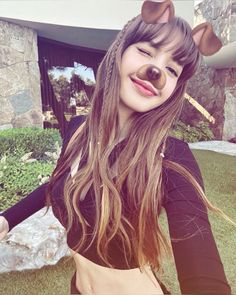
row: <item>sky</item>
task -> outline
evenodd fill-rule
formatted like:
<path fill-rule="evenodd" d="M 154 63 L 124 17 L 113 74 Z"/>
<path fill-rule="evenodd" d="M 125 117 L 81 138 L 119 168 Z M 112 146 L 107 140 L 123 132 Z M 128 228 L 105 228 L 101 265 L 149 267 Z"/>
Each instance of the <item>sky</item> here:
<path fill-rule="evenodd" d="M 54 78 L 55 79 L 59 78 L 61 74 L 62 75 L 65 76 L 69 82 L 73 72 L 81 77 L 85 83 L 87 78 L 91 80 L 95 83 L 95 78 L 94 74 L 93 69 L 85 66 L 79 63 L 75 62 L 74 63 L 74 68 L 70 67 L 66 67 L 62 69 L 63 68 L 52 67 L 52 69 L 48 71 L 51 72 L 53 74 Z"/>

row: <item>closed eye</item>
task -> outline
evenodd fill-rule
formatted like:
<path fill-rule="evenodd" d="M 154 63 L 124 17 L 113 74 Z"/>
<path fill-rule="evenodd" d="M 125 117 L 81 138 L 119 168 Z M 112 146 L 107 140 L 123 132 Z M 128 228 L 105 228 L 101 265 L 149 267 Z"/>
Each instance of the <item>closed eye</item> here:
<path fill-rule="evenodd" d="M 166 67 L 171 74 L 172 74 L 176 77 L 178 77 L 178 75 L 176 71 L 171 67 Z"/>
<path fill-rule="evenodd" d="M 141 48 L 137 47 L 138 51 L 141 52 L 141 53 L 149 56 L 152 57 L 151 53 Z"/>

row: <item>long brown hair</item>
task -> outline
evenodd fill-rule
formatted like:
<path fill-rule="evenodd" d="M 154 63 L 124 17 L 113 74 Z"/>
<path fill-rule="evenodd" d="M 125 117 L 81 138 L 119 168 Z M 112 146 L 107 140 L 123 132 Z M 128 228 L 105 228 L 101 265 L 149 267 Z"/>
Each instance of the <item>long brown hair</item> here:
<path fill-rule="evenodd" d="M 79 203 L 80 196 L 88 183 L 93 187 L 96 212 L 92 238 L 88 247 L 96 240 L 97 253 L 107 266 L 113 267 L 107 253 L 111 241 L 115 236 L 119 237 L 123 245 L 127 266 L 132 256 L 140 268 L 148 264 L 155 270 L 160 269 L 162 253 L 170 253 L 170 243 L 163 233 L 159 223 L 157 212 L 160 212 L 163 196 L 162 171 L 164 167 L 175 170 L 187 178 L 194 186 L 208 208 L 216 210 L 207 200 L 201 187 L 192 175 L 183 167 L 160 156 L 165 147 L 166 140 L 181 111 L 187 82 L 195 72 L 198 66 L 200 57 L 199 52 L 191 36 L 191 28 L 183 19 L 176 17 L 168 24 L 146 24 L 142 21 L 141 16 L 137 16 L 126 25 L 114 41 L 108 50 L 98 69 L 95 88 L 92 99 L 91 111 L 87 117 L 84 125 L 75 132 L 65 150 L 62 154 L 52 175 L 49 186 L 49 199 L 53 192 L 53 187 L 57 180 L 69 169 L 81 152 L 81 161 L 85 162 L 73 177 L 67 177 L 64 188 L 64 201 L 68 216 L 66 230 L 70 231 L 75 220 L 81 224 L 82 234 L 74 250 L 79 252 L 87 241 L 88 237 L 87 232 L 89 225 L 80 210 Z M 184 67 L 174 92 L 166 102 L 156 108 L 144 113 L 135 113 L 129 120 L 129 129 L 126 139 L 125 147 L 117 154 L 115 164 L 111 167 L 109 159 L 120 135 L 118 111 L 120 84 L 120 65 L 123 52 L 128 46 L 137 42 L 153 40 L 157 36 L 162 36 L 156 47 L 170 44 L 175 37 L 177 32 L 181 32 L 182 39 L 173 50 L 173 58 Z M 133 214 L 125 214 L 124 207 L 129 212 Z M 115 165 L 116 169 L 115 177 L 113 169 Z"/>

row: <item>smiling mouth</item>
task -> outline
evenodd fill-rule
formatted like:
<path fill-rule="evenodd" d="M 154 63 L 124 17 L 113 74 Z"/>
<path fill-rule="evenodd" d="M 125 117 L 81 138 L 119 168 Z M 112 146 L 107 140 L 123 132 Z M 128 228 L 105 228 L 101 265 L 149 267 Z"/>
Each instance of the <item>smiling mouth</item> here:
<path fill-rule="evenodd" d="M 145 82 L 143 82 L 139 81 L 133 78 L 131 78 L 131 80 L 133 84 L 138 91 L 140 93 L 145 96 L 151 97 L 152 96 L 156 96 L 157 94 L 148 84 L 146 87 Z"/>

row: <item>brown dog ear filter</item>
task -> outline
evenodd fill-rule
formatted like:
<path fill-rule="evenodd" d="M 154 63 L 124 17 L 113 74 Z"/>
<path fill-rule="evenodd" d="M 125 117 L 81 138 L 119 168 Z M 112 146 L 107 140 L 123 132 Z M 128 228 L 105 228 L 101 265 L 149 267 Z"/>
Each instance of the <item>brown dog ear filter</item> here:
<path fill-rule="evenodd" d="M 143 21 L 148 24 L 165 23 L 166 23 L 171 20 L 174 16 L 175 12 L 174 10 L 174 6 L 171 0 L 165 0 L 164 2 L 158 1 L 144 1 L 141 13 Z"/>
<path fill-rule="evenodd" d="M 209 56 L 214 54 L 221 49 L 222 45 L 221 41 L 220 40 L 215 34 L 213 31 L 212 25 L 208 22 L 199 25 L 192 30 L 192 35 L 196 45 L 198 46 L 200 52 L 205 56 Z"/>
<path fill-rule="evenodd" d="M 143 21 L 148 24 L 166 23 L 170 21 L 174 16 L 175 12 L 174 7 L 172 0 L 157 1 L 151 0 L 153 1 L 147 0 L 143 2 L 141 13 Z M 192 30 L 192 34 L 194 42 L 198 47 L 201 54 L 205 56 L 209 56 L 214 54 L 221 49 L 222 45 L 220 39 L 216 36 L 210 23 L 206 22 L 199 25 Z"/>

